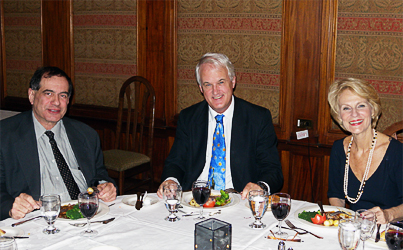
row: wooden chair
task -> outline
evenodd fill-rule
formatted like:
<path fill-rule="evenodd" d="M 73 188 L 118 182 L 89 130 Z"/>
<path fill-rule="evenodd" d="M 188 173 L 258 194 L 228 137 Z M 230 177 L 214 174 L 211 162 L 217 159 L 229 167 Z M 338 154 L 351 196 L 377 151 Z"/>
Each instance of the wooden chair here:
<path fill-rule="evenodd" d="M 403 132 L 403 121 L 399 121 L 391 125 L 384 130 L 383 133 L 392 137 L 402 142 L 403 142 L 403 136 L 397 135 L 402 132 Z"/>
<path fill-rule="evenodd" d="M 104 163 L 110 176 L 118 180 L 119 194 L 123 195 L 126 190 L 131 190 L 145 185 L 149 182 L 149 191 L 153 191 L 153 185 L 154 177 L 152 163 L 153 137 L 154 131 L 154 122 L 156 98 L 154 89 L 147 79 L 140 76 L 133 76 L 124 82 L 120 90 L 119 97 L 118 116 L 114 149 L 104 151 Z"/>

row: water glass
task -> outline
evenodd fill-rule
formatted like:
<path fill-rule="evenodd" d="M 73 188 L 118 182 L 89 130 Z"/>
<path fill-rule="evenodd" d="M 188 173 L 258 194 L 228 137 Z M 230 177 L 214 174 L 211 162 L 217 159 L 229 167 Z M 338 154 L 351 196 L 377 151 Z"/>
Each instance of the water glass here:
<path fill-rule="evenodd" d="M 9 236 L 0 236 L 0 250 L 18 250 L 17 245 L 14 238 Z"/>
<path fill-rule="evenodd" d="M 180 220 L 180 218 L 176 216 L 177 209 L 180 204 L 181 199 L 182 195 L 182 190 L 181 186 L 175 183 L 176 184 L 170 184 L 163 186 L 163 197 L 165 204 L 166 207 L 169 212 L 169 215 L 164 219 L 167 221 L 171 222 L 175 222 Z"/>
<path fill-rule="evenodd" d="M 268 205 L 268 196 L 266 191 L 262 190 L 253 190 L 249 192 L 248 200 L 249 202 L 249 206 L 255 219 L 255 221 L 248 226 L 254 229 L 262 229 L 266 227 L 267 226 L 263 223 L 261 221 L 267 209 Z"/>
<path fill-rule="evenodd" d="M 365 249 L 365 241 L 371 237 L 373 233 L 376 226 L 376 218 L 375 213 L 366 209 L 360 209 L 356 211 L 355 216 L 355 220 L 361 223 L 361 235 L 360 237 L 363 242 L 363 249 Z"/>
<path fill-rule="evenodd" d="M 39 201 L 41 205 L 40 210 L 43 217 L 46 221 L 48 223 L 48 227 L 43 230 L 43 233 L 48 234 L 55 234 L 59 232 L 60 232 L 60 230 L 54 227 L 54 223 L 60 212 L 61 204 L 60 196 L 55 194 L 48 194 L 46 195 L 42 195 L 39 200 Z"/>
<path fill-rule="evenodd" d="M 338 240 L 342 250 L 354 250 L 358 247 L 360 239 L 361 233 L 361 223 L 355 220 L 347 219 L 343 220 L 340 220 L 338 231 Z"/>

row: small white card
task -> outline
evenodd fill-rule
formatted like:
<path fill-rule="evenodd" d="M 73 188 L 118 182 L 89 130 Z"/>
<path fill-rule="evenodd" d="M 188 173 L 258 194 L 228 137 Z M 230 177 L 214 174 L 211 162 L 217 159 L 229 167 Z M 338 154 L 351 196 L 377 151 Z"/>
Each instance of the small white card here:
<path fill-rule="evenodd" d="M 297 138 L 298 140 L 302 139 L 307 138 L 309 137 L 308 130 L 302 130 L 304 131 L 300 131 L 296 132 Z"/>

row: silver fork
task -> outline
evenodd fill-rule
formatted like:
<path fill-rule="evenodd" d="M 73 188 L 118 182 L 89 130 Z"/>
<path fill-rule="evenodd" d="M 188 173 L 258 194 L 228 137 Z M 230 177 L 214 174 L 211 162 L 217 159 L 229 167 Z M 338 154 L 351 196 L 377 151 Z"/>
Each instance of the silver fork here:
<path fill-rule="evenodd" d="M 115 219 L 116 218 L 111 218 L 106 220 L 100 221 L 93 221 L 89 222 L 92 224 L 93 223 L 98 223 L 107 224 Z M 85 223 L 68 223 L 71 225 L 77 227 L 85 227 L 83 226 L 87 225 L 86 221 Z"/>
<path fill-rule="evenodd" d="M 351 215 L 343 211 L 337 211 L 335 212 L 327 214 L 330 216 L 334 216 L 340 214 L 344 214 L 350 216 L 351 216 Z"/>
<path fill-rule="evenodd" d="M 302 230 L 308 233 L 309 233 L 314 236 L 318 238 L 322 239 L 324 238 L 315 234 L 313 234 L 313 233 L 301 228 L 295 227 L 289 220 L 285 220 L 286 224 L 292 229 L 294 230 L 297 229 Z"/>

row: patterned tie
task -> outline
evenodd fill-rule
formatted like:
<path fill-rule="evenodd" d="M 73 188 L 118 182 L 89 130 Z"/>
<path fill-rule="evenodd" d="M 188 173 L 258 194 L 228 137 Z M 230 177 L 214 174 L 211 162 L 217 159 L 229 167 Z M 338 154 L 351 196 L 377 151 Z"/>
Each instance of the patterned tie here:
<path fill-rule="evenodd" d="M 225 139 L 223 123 L 223 119 L 224 115 L 217 115 L 215 118 L 217 123 L 216 126 L 213 137 L 212 158 L 211 160 L 208 180 L 212 189 L 219 190 L 224 190 L 225 188 L 226 161 L 226 154 Z"/>
<path fill-rule="evenodd" d="M 71 199 L 76 200 L 80 191 L 76 182 L 63 156 L 58 148 L 55 140 L 54 139 L 54 133 L 51 131 L 46 131 L 45 134 L 49 137 L 49 141 L 51 145 L 54 156 L 60 173 L 66 186 L 69 193 Z"/>

